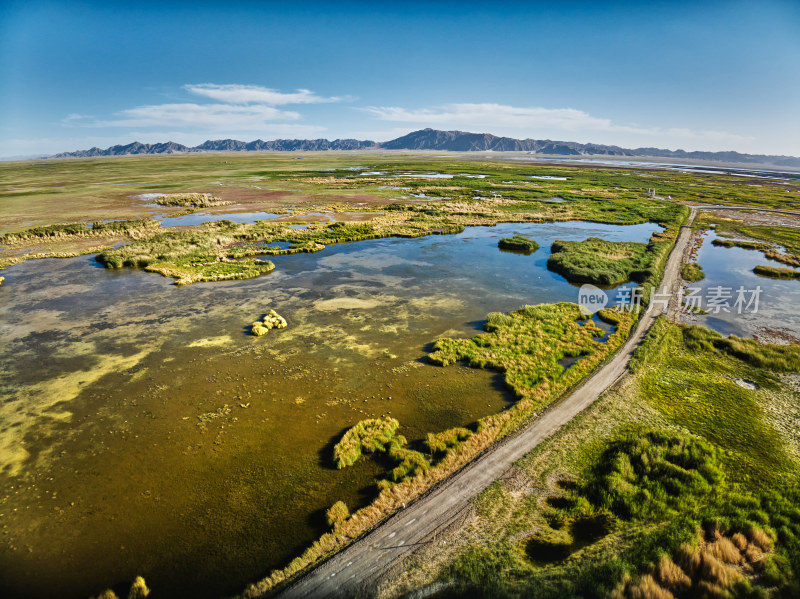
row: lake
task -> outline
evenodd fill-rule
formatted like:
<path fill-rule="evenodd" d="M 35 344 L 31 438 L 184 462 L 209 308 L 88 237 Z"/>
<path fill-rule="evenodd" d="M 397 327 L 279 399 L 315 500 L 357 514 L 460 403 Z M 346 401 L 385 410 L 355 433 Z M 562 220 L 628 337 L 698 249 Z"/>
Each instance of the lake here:
<path fill-rule="evenodd" d="M 511 224 L 468 228 L 461 234 L 410 239 L 382 239 L 332 246 L 319 253 L 275 257 L 276 271 L 252 280 L 176 286 L 170 279 L 140 270 L 104 270 L 91 258 L 32 260 L 6 269 L 0 292 L 1 371 L 0 504 L 5 542 L 0 550 L 1 595 L 85 597 L 141 574 L 159 596 L 217 597 L 237 592 L 294 557 L 325 530 L 324 511 L 339 499 L 354 510 L 372 500 L 381 465 L 369 458 L 339 472 L 332 467 L 331 448 L 345 430 L 363 418 L 390 415 L 400 420 L 402 433 L 413 442 L 428 433 L 469 424 L 508 407 L 512 400 L 497 373 L 461 367 L 438 368 L 425 362 L 428 345 L 439 336 L 471 336 L 480 330 L 487 312 L 512 310 L 526 304 L 577 300 L 577 288 L 545 268 L 550 246 L 555 239 L 580 240 L 593 236 L 620 241 L 646 242 L 659 225 L 623 226 L 572 222 Z M 249 325 L 272 308 L 288 319 L 288 328 L 257 338 L 249 335 Z M 499 251 L 496 241 L 518 233 L 537 240 L 542 248 L 530 256 Z"/>

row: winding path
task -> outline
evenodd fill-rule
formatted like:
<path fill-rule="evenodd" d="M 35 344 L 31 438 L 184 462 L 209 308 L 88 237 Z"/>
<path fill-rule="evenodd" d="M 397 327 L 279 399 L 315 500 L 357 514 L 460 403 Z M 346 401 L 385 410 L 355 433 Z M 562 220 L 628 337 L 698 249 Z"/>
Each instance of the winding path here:
<path fill-rule="evenodd" d="M 517 432 L 501 441 L 457 473 L 365 535 L 285 588 L 278 596 L 283 598 L 312 597 L 316 598 L 366 596 L 374 593 L 376 582 L 387 569 L 412 552 L 415 547 L 431 541 L 438 531 L 448 526 L 460 517 L 472 498 L 505 473 L 516 462 L 587 407 L 625 374 L 632 355 L 659 314 L 664 311 L 664 304 L 652 301 L 628 340 L 613 358 L 585 380 L 567 396 L 544 411 L 541 415 Z M 659 294 L 670 294 L 669 313 L 674 315 L 679 307 L 678 289 L 681 282 L 680 275 L 681 264 L 692 238 L 691 226 L 699 208 L 691 207 L 689 225 L 682 228 L 667 262 Z"/>

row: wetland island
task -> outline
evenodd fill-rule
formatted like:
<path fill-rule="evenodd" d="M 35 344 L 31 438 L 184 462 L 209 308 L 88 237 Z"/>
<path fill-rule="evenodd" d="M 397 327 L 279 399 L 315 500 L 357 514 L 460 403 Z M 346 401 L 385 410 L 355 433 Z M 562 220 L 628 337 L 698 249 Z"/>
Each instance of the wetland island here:
<path fill-rule="evenodd" d="M 800 564 L 800 183 L 797 178 L 732 171 L 677 169 L 668 165 L 589 163 L 496 157 L 368 151 L 109 157 L 0 163 L 0 364 L 1 590 L 6 597 L 128 597 L 401 596 L 751 597 L 797 596 Z M 587 309 L 582 292 L 608 300 Z"/>

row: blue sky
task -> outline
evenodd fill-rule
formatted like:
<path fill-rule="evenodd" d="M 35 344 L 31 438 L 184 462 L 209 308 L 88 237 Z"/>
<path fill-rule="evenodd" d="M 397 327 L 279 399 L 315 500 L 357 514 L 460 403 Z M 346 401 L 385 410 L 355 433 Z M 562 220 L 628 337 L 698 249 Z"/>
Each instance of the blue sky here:
<path fill-rule="evenodd" d="M 344 138 L 387 140 L 423 127 L 487 132 L 515 137 L 657 147 L 800 155 L 800 0 L 745 2 L 546 2 L 504 3 L 428 2 L 419 4 L 244 2 L 11 2 L 0 4 L 0 156 L 44 154 L 120 143 L 174 141 L 192 146 L 207 139 Z"/>

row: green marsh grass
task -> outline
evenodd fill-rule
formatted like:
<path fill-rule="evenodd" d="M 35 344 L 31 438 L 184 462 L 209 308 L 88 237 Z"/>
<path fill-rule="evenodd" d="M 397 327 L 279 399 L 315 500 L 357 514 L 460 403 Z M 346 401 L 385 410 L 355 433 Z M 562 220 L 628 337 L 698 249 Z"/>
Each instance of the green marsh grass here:
<path fill-rule="evenodd" d="M 346 504 L 340 500 L 333 504 L 326 512 L 326 518 L 328 525 L 334 529 L 344 523 L 350 516 L 349 510 Z"/>
<path fill-rule="evenodd" d="M 406 448 L 407 442 L 404 436 L 397 434 L 399 423 L 396 419 L 387 416 L 379 419 L 367 419 L 361 421 L 346 431 L 341 440 L 334 446 L 333 457 L 337 469 L 341 469 L 355 463 L 363 453 L 383 453 L 393 465 L 388 477 L 394 482 L 399 482 L 408 477 L 413 477 L 428 470 L 431 464 L 420 452 Z M 383 489 L 391 486 L 385 483 L 378 486 Z"/>
<path fill-rule="evenodd" d="M 429 453 L 433 455 L 444 455 L 451 449 L 455 447 L 466 439 L 472 434 L 471 430 L 461 427 L 451 429 L 438 433 L 428 433 L 424 442 L 424 446 Z"/>
<path fill-rule="evenodd" d="M 164 206 L 177 206 L 193 208 L 198 208 L 220 206 L 232 204 L 232 202 L 224 201 L 222 199 L 207 193 L 169 193 L 158 196 L 154 199 L 154 203 Z"/>
<path fill-rule="evenodd" d="M 396 432 L 400 425 L 396 419 L 388 417 L 377 419 L 367 419 L 361 421 L 346 431 L 342 438 L 334 447 L 333 454 L 334 463 L 338 469 L 350 466 L 356 462 L 363 452 L 372 453 L 376 451 L 386 451 L 390 443 L 397 438 Z"/>
<path fill-rule="evenodd" d="M 133 220 L 95 221 L 91 226 L 81 223 L 58 224 L 31 228 L 15 233 L 8 233 L 0 237 L 0 244 L 13 244 L 42 239 L 61 239 L 108 236 L 123 234 L 130 235 L 153 230 L 160 227 L 160 223 L 154 220 L 139 219 Z"/>
<path fill-rule="evenodd" d="M 551 254 L 547 262 L 548 269 L 560 274 L 572 283 L 590 283 L 606 286 L 615 286 L 632 280 L 642 281 L 653 275 L 652 263 L 654 257 L 647 244 L 631 242 L 614 242 L 593 237 L 582 241 L 555 241 L 551 247 Z"/>
<path fill-rule="evenodd" d="M 792 268 L 781 268 L 764 265 L 758 265 L 753 268 L 754 273 L 760 276 L 777 279 L 800 280 L 800 271 Z"/>
<path fill-rule="evenodd" d="M 800 346 L 773 346 L 719 335 L 703 328 L 673 325 L 659 318 L 632 362 L 634 379 L 606 395 L 518 464 L 520 471 L 511 482 L 496 482 L 482 493 L 475 506 L 478 517 L 464 530 L 455 531 L 435 556 L 430 553 L 394 592 L 404 592 L 435 580 L 451 584 L 452 596 L 633 598 L 638 597 L 795 597 L 800 591 L 800 464 L 787 453 L 785 438 L 767 423 L 765 398 L 781 391 L 773 370 L 795 372 Z M 759 391 L 742 389 L 733 380 L 740 377 L 759 382 Z M 533 489 L 529 496 L 518 488 Z"/>
<path fill-rule="evenodd" d="M 687 282 L 696 282 L 704 279 L 705 275 L 701 267 L 698 263 L 693 262 L 689 263 L 683 263 L 681 266 L 681 278 Z"/>
<path fill-rule="evenodd" d="M 503 238 L 499 240 L 498 245 L 499 249 L 521 252 L 528 254 L 532 253 L 539 249 L 539 244 L 535 241 L 520 235 L 516 235 L 510 238 Z"/>

